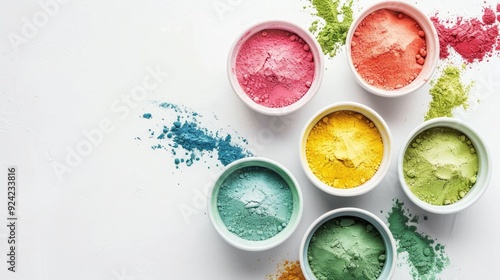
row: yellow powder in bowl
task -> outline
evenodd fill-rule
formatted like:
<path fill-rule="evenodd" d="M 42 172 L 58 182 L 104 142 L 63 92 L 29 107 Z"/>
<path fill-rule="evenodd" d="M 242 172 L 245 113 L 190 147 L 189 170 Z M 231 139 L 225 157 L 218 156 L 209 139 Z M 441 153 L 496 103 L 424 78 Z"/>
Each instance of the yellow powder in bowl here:
<path fill-rule="evenodd" d="M 380 134 L 373 122 L 362 114 L 352 111 L 345 110 L 333 112 L 324 117 L 314 125 L 309 134 L 306 144 L 306 157 L 311 170 L 319 180 L 332 187 L 344 189 L 358 187 L 370 179 L 377 171 L 381 163 L 383 155 L 384 147 Z"/>

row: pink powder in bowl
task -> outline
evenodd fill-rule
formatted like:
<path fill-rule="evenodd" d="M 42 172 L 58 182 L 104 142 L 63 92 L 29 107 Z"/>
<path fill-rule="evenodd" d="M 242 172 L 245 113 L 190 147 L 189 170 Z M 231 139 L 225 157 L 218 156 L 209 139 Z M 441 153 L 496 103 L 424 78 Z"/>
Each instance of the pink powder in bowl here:
<path fill-rule="evenodd" d="M 282 29 L 265 29 L 254 34 L 241 44 L 236 57 L 235 70 L 237 80 L 243 90 L 253 102 L 269 108 L 279 108 L 288 106 L 300 100 L 309 90 L 315 78 L 315 63 L 313 54 L 311 51 L 311 46 L 296 34 Z"/>

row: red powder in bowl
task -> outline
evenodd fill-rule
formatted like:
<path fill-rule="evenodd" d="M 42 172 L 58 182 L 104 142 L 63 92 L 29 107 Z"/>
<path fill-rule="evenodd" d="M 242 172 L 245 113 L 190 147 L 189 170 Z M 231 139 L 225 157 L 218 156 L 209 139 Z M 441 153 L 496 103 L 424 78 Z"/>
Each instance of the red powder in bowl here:
<path fill-rule="evenodd" d="M 418 75 L 422 71 L 422 66 L 425 62 L 426 50 L 425 34 L 414 19 L 408 16 L 398 12 L 386 9 L 381 9 L 371 13 L 362 20 L 354 33 L 351 44 L 351 54 L 355 69 L 366 82 L 378 88 L 389 90 L 393 90 L 401 88 L 411 83 Z"/>
<path fill-rule="evenodd" d="M 264 106 L 273 108 L 284 107 L 294 103 L 304 96 L 313 82 L 315 71 L 315 63 L 309 46 L 298 35 L 279 29 L 268 29 L 255 34 L 242 44 L 239 50 L 236 61 L 236 73 L 237 79 L 242 88 L 249 97 L 255 102 Z"/>

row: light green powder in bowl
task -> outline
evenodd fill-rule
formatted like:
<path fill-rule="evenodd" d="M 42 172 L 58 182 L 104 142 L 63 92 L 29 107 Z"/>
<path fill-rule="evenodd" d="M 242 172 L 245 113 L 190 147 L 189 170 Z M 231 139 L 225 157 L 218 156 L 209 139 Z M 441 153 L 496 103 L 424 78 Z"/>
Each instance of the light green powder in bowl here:
<path fill-rule="evenodd" d="M 478 165 L 479 166 L 477 153 L 470 139 L 462 133 L 454 129 L 446 127 L 435 127 L 426 130 L 417 135 L 410 144 L 407 149 L 404 156 L 403 167 L 404 177 L 411 191 L 420 199 L 430 204 L 437 205 L 445 205 L 457 202 L 467 194 L 477 180 Z"/>
<path fill-rule="evenodd" d="M 470 206 L 478 200 L 488 187 L 491 176 L 491 157 L 484 141 L 476 131 L 465 122 L 453 118 L 441 117 L 426 121 L 415 128 L 406 140 L 401 149 L 398 159 L 398 176 L 403 190 L 411 201 L 423 209 L 438 214 L 447 214 L 459 212 Z"/>

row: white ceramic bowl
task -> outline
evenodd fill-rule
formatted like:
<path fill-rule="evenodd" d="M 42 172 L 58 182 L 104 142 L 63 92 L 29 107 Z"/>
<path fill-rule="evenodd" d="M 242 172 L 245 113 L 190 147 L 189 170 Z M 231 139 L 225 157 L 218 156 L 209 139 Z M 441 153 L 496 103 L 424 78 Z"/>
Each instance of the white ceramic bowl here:
<path fill-rule="evenodd" d="M 307 256 L 308 248 L 312 237 L 318 228 L 319 228 L 325 223 L 333 219 L 344 217 L 357 217 L 362 219 L 373 225 L 378 230 L 385 245 L 386 257 L 385 263 L 381 273 L 378 279 L 390 279 L 394 272 L 396 266 L 397 254 L 396 244 L 392 234 L 382 220 L 370 212 L 362 209 L 349 207 L 345 208 L 341 208 L 330 211 L 317 218 L 311 225 L 306 232 L 301 242 L 299 259 L 302 272 L 307 280 L 317 279 L 311 270 Z M 336 265 L 333 262 L 332 265 Z"/>
<path fill-rule="evenodd" d="M 406 2 L 398 1 L 383 1 L 372 5 L 364 9 L 351 25 L 346 38 L 346 51 L 348 64 L 357 82 L 366 90 L 376 95 L 386 97 L 399 97 L 416 91 L 429 81 L 435 71 L 439 58 L 439 40 L 436 29 L 428 17 L 420 10 L 416 7 Z M 365 81 L 357 71 L 354 66 L 351 54 L 351 44 L 354 33 L 358 26 L 364 18 L 373 12 L 382 9 L 387 9 L 401 12 L 413 18 L 418 23 L 425 34 L 427 55 L 421 71 L 417 77 L 409 84 L 398 89 L 390 90 L 385 90 L 374 86 Z"/>
<path fill-rule="evenodd" d="M 303 200 L 301 191 L 298 183 L 291 173 L 285 167 L 274 161 L 264 158 L 254 157 L 237 160 L 226 166 L 212 188 L 209 192 L 208 209 L 209 218 L 213 226 L 225 241 L 237 248 L 248 251 L 263 251 L 274 247 L 285 241 L 296 229 L 300 221 L 303 210 Z M 293 199 L 293 209 L 290 219 L 285 227 L 276 235 L 268 239 L 256 241 L 248 240 L 242 238 L 228 230 L 221 218 L 217 205 L 217 201 L 220 188 L 229 175 L 236 171 L 246 167 L 254 167 L 252 166 L 262 167 L 273 171 L 281 177 L 287 184 L 291 191 Z"/>
<path fill-rule="evenodd" d="M 440 214 L 449 214 L 458 212 L 463 210 L 475 203 L 483 194 L 486 190 L 489 184 L 491 176 L 491 160 L 489 152 L 483 140 L 474 129 L 464 122 L 453 118 L 447 118 L 445 117 L 432 119 L 421 124 L 413 130 L 404 142 L 398 158 L 398 176 L 403 190 L 410 200 L 419 207 L 430 212 Z M 422 132 L 435 127 L 446 127 L 454 129 L 466 135 L 471 141 L 475 149 L 478 156 L 479 164 L 477 178 L 476 182 L 467 194 L 462 198 L 454 203 L 446 205 L 432 205 L 420 199 L 411 191 L 404 178 L 403 163 L 406 150 L 416 136 Z"/>
<path fill-rule="evenodd" d="M 299 109 L 308 103 L 316 94 L 320 87 L 323 78 L 324 68 L 324 60 L 322 51 L 320 46 L 312 34 L 307 30 L 293 23 L 280 20 L 274 20 L 270 21 L 266 21 L 255 24 L 244 30 L 242 34 L 238 37 L 230 48 L 227 63 L 227 72 L 230 84 L 237 96 L 250 108 L 262 114 L 278 116 L 291 113 Z M 241 46 L 251 37 L 255 34 L 268 29 L 281 29 L 296 34 L 309 45 L 315 63 L 314 76 L 313 80 L 309 89 L 299 100 L 287 106 L 275 108 L 267 107 L 252 100 L 244 90 L 238 81 L 236 74 L 236 60 Z"/>
<path fill-rule="evenodd" d="M 306 124 L 301 134 L 299 151 L 301 163 L 304 171 L 313 184 L 326 193 L 337 196 L 344 196 L 344 197 L 361 195 L 375 188 L 383 180 L 389 169 L 391 161 L 391 147 L 392 137 L 388 126 L 381 116 L 372 109 L 362 104 L 353 102 L 342 102 L 333 104 L 322 109 L 312 117 Z M 345 189 L 332 187 L 321 181 L 312 171 L 308 163 L 306 153 L 306 143 L 310 132 L 317 122 L 331 113 L 344 110 L 351 111 L 360 113 L 372 121 L 378 130 L 384 146 L 383 156 L 379 167 L 375 174 L 368 180 L 361 185 L 356 187 Z"/>

